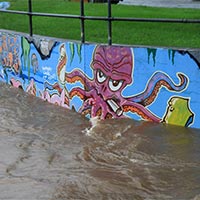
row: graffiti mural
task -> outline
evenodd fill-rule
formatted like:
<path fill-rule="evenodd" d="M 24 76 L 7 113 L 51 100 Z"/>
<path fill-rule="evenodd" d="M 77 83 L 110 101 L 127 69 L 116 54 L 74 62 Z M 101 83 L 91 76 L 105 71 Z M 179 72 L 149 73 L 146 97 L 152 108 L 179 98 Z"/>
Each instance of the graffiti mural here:
<path fill-rule="evenodd" d="M 187 98 L 177 97 L 173 97 L 168 101 L 168 105 L 165 116 L 164 117 L 162 122 L 165 123 L 174 124 L 182 126 L 188 126 L 193 122 L 194 114 L 190 109 L 189 103 L 189 99 Z"/>
<path fill-rule="evenodd" d="M 198 115 L 200 107 L 200 94 L 199 92 L 200 76 L 198 52 L 159 48 L 153 48 L 99 45 L 87 44 L 83 44 L 71 42 L 56 41 L 48 38 L 30 38 L 23 35 L 0 32 L 0 80 L 19 88 L 33 95 L 41 98 L 45 101 L 70 109 L 74 109 L 81 114 L 89 118 L 97 116 L 102 119 L 113 118 L 132 118 L 138 120 L 143 120 L 178 125 L 188 127 L 200 128 L 200 115 Z"/>
<path fill-rule="evenodd" d="M 9 35 L 9 37 L 7 37 L 7 35 L 2 33 L 0 39 L 0 64 L 2 68 L 1 71 L 1 77 L 5 78 L 4 79 L 4 81 L 8 82 L 8 73 L 18 74 L 20 69 L 20 59 L 19 55 L 20 49 L 20 43 L 19 38 L 15 35 Z"/>
<path fill-rule="evenodd" d="M 178 75 L 180 79 L 179 85 L 175 85 L 168 75 L 162 72 L 155 72 L 152 76 L 148 81 L 146 88 L 142 93 L 134 95 L 135 96 L 126 97 L 122 95 L 123 90 L 133 81 L 133 70 L 134 66 L 133 61 L 134 57 L 132 52 L 130 48 L 124 47 L 97 46 L 94 51 L 91 67 L 93 72 L 93 80 L 89 79 L 85 74 L 78 70 L 75 70 L 70 73 L 66 73 L 66 78 L 68 82 L 79 81 L 84 84 L 84 88 L 73 88 L 70 92 L 70 99 L 75 95 L 79 96 L 83 100 L 83 104 L 79 111 L 83 114 L 89 113 L 90 117 L 94 117 L 99 116 L 101 119 L 117 117 L 126 117 L 125 112 L 131 112 L 136 113 L 143 119 L 160 123 L 161 119 L 153 114 L 150 110 L 145 107 L 153 103 L 158 94 L 161 87 L 165 87 L 169 90 L 179 92 L 186 88 L 188 82 L 187 77 L 183 74 L 179 73 Z"/>

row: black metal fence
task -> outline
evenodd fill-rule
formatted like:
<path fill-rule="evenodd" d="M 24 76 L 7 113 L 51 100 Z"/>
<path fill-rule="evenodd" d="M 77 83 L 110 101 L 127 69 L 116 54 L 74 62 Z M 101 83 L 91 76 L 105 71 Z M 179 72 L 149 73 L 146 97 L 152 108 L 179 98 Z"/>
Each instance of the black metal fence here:
<path fill-rule="evenodd" d="M 32 9 L 32 0 L 27 0 L 28 2 L 28 11 L 8 10 L 1 10 L 0 8 L 0 12 L 10 13 L 13 14 L 28 15 L 29 17 L 29 35 L 32 36 L 33 34 L 33 28 L 32 17 L 35 16 L 48 17 L 65 18 L 69 18 L 76 19 L 80 20 L 81 24 L 80 32 L 81 34 L 81 42 L 84 43 L 85 41 L 85 20 L 100 20 L 107 21 L 108 23 L 108 28 L 107 26 L 108 34 L 108 44 L 112 46 L 112 22 L 115 21 L 121 21 L 128 22 L 126 21 L 141 22 L 151 22 L 172 23 L 200 23 L 200 19 L 170 19 L 154 18 L 148 19 L 150 18 L 134 18 L 114 17 L 112 16 L 111 7 L 111 1 L 113 0 L 107 0 L 108 9 L 107 16 L 103 17 L 89 16 L 85 16 L 84 11 L 84 0 L 80 0 L 80 15 L 61 14 L 45 13 L 33 12 Z"/>

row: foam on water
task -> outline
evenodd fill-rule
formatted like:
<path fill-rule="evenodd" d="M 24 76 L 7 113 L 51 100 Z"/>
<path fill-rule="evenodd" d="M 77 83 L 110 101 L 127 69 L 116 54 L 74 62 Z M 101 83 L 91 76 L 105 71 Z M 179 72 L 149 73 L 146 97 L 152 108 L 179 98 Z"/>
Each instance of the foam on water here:
<path fill-rule="evenodd" d="M 97 116 L 97 117 L 90 118 L 90 121 L 89 119 L 91 126 L 89 128 L 85 128 L 82 132 L 87 136 L 91 136 L 93 133 L 94 128 L 98 126 L 100 121 L 102 120 Z"/>

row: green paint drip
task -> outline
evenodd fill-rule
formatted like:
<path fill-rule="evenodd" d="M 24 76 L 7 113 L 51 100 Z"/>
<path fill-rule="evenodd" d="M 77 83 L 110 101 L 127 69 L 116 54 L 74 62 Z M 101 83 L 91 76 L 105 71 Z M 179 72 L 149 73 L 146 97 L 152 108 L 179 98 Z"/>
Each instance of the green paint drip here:
<path fill-rule="evenodd" d="M 72 62 L 73 61 L 75 52 L 74 47 L 74 43 L 70 43 L 69 45 L 70 49 L 70 54 L 71 52 L 70 57 L 70 66 Z"/>
<path fill-rule="evenodd" d="M 173 65 L 174 65 L 175 55 L 176 51 L 171 49 L 170 50 L 169 48 L 168 53 L 169 60 L 171 60 Z"/>
<path fill-rule="evenodd" d="M 81 52 L 82 48 L 82 45 L 81 44 L 77 44 L 76 46 L 77 48 L 77 52 L 79 57 L 79 61 L 81 64 L 82 58 Z"/>
<path fill-rule="evenodd" d="M 24 37 L 22 37 L 21 41 L 22 49 L 22 53 L 21 57 L 23 57 L 23 62 L 24 66 L 23 66 L 25 70 L 27 66 L 28 69 L 28 78 L 30 78 L 30 66 L 31 66 L 30 62 L 31 64 L 30 59 L 30 45 L 26 38 Z"/>
<path fill-rule="evenodd" d="M 22 53 L 24 68 L 26 69 L 27 62 L 28 64 L 30 61 L 29 55 L 30 53 L 30 45 L 28 41 L 27 41 L 25 37 L 22 37 L 22 42 L 21 40 L 22 44 Z"/>
<path fill-rule="evenodd" d="M 147 48 L 148 60 L 148 65 L 150 62 L 150 56 L 152 55 L 153 62 L 154 64 L 153 65 L 155 68 L 156 58 L 157 49 L 149 48 Z"/>

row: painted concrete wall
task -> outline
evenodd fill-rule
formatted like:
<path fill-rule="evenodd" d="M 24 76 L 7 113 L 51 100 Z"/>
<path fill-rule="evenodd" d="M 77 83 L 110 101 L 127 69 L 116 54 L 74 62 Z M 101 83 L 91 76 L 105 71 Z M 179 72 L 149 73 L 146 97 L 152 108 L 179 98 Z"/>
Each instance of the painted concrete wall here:
<path fill-rule="evenodd" d="M 6 32 L 0 29 L 0 80 L 12 85 L 52 103 L 71 109 L 73 108 L 78 112 L 90 118 L 91 117 L 99 116 L 103 119 L 110 118 L 122 118 L 127 117 L 139 120 L 143 120 L 174 124 L 183 126 L 200 128 L 200 50 L 180 50 L 161 48 L 114 46 L 87 44 L 78 43 L 39 37 L 30 38 L 24 35 L 18 33 Z"/>

